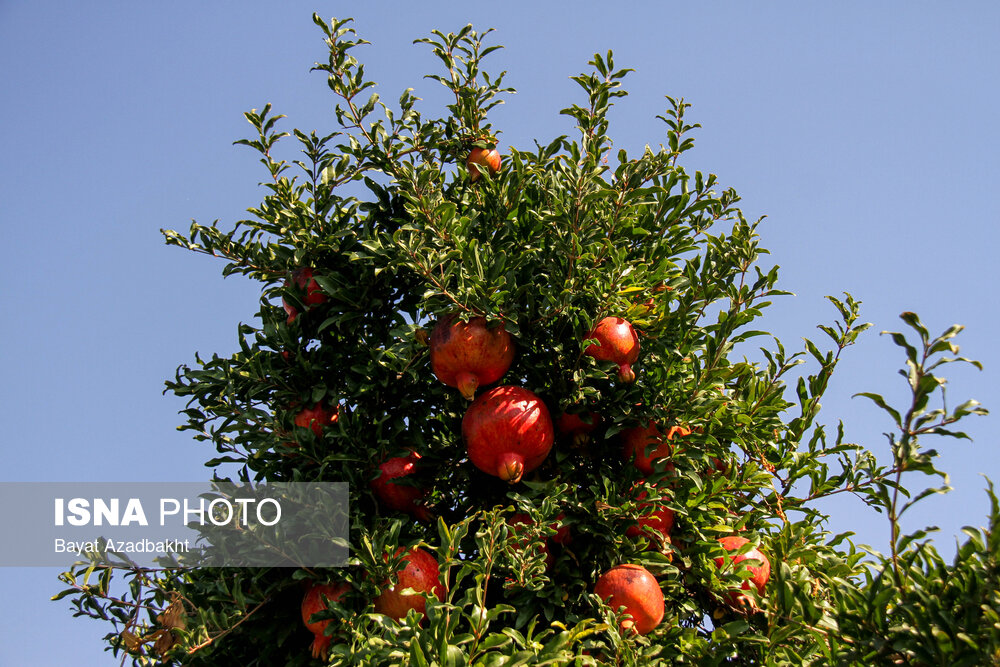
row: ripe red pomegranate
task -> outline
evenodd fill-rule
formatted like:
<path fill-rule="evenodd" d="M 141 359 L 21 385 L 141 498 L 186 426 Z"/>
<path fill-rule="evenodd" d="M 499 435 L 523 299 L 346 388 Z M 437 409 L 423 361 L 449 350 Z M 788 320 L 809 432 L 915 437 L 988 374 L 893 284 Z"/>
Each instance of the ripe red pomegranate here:
<path fill-rule="evenodd" d="M 548 455 L 554 440 L 554 430 L 548 409 L 542 400 L 526 389 L 510 386 L 500 386 L 481 394 L 471 405 L 463 418 L 462 429 L 470 461 L 481 470 L 511 483 L 519 482 L 523 474 L 537 468 Z"/>
<path fill-rule="evenodd" d="M 379 467 L 379 475 L 369 483 L 375 494 L 383 504 L 391 509 L 408 513 L 423 521 L 431 521 L 431 515 L 421 502 L 426 493 L 424 489 L 414 486 L 398 484 L 393 480 L 413 474 L 416 470 L 420 455 L 412 451 L 408 456 L 387 458 Z"/>
<path fill-rule="evenodd" d="M 585 415 L 568 412 L 563 413 L 557 418 L 556 427 L 559 433 L 571 439 L 572 444 L 576 447 L 581 447 L 589 442 L 591 432 L 598 427 L 602 420 L 600 415 L 592 411 L 588 411 Z"/>
<path fill-rule="evenodd" d="M 314 658 L 326 659 L 331 637 L 324 634 L 330 620 L 310 622 L 310 617 L 320 611 L 325 611 L 327 607 L 326 599 L 336 602 L 351 588 L 346 582 L 338 584 L 313 584 L 306 593 L 301 604 L 301 613 L 304 624 L 315 636 L 311 646 L 311 651 Z"/>
<path fill-rule="evenodd" d="M 285 286 L 289 287 L 293 282 L 299 290 L 304 290 L 303 304 L 308 308 L 326 301 L 327 297 L 320 286 L 314 278 L 314 272 L 310 266 L 293 271 L 290 279 L 285 281 Z M 298 310 L 284 298 L 282 298 L 283 307 L 288 316 L 287 323 L 291 324 L 297 318 Z"/>
<path fill-rule="evenodd" d="M 491 175 L 495 174 L 499 171 L 501 164 L 501 155 L 495 148 L 491 149 L 477 148 L 472 149 L 467 158 L 466 163 L 470 176 L 470 182 L 475 183 L 480 177 L 480 168 L 483 167 L 487 169 Z"/>
<path fill-rule="evenodd" d="M 630 366 L 637 360 L 640 347 L 638 337 L 632 326 L 628 321 L 618 317 L 606 317 L 599 321 L 592 331 L 587 334 L 586 339 L 595 339 L 599 342 L 586 347 L 585 353 L 599 360 L 613 362 L 619 366 L 618 378 L 625 383 L 635 382 L 635 373 Z"/>
<path fill-rule="evenodd" d="M 310 428 L 318 439 L 322 437 L 324 428 L 331 426 L 337 423 L 339 419 L 339 405 L 331 408 L 324 405 L 318 401 L 313 408 L 306 408 L 302 410 L 295 416 L 294 421 L 295 426 L 305 428 Z"/>
<path fill-rule="evenodd" d="M 746 553 L 724 558 L 720 557 L 715 559 L 715 564 L 718 569 L 722 570 L 727 559 L 731 564 L 727 570 L 734 571 L 738 569 L 737 565 L 744 561 L 758 561 L 754 563 L 748 562 L 745 566 L 751 574 L 750 578 L 743 581 L 739 589 L 733 589 L 727 592 L 726 597 L 734 606 L 741 606 L 748 603 L 754 606 L 752 600 L 739 591 L 750 590 L 750 584 L 754 585 L 759 595 L 763 595 L 765 588 L 770 576 L 770 563 L 766 556 L 757 548 L 752 548 Z M 718 540 L 725 550 L 729 552 L 736 552 L 749 543 L 749 539 L 739 536 L 728 536 Z"/>
<path fill-rule="evenodd" d="M 398 573 L 396 586 L 390 588 L 387 581 L 381 593 L 374 601 L 375 611 L 398 620 L 404 619 L 410 609 L 414 609 L 421 614 L 425 614 L 426 602 L 425 594 L 429 594 L 443 600 L 444 589 L 440 581 L 440 570 L 436 558 L 426 551 L 415 547 L 404 556 L 405 566 Z M 408 587 L 417 593 L 405 595 L 398 591 L 404 591 Z"/>
<path fill-rule="evenodd" d="M 681 426 L 674 426 L 668 429 L 664 439 L 664 435 L 655 424 L 649 422 L 646 427 L 636 427 L 628 429 L 622 432 L 623 442 L 623 455 L 628 460 L 632 460 L 634 465 L 645 477 L 654 473 L 653 466 L 654 461 L 663 458 L 669 458 L 672 454 L 672 448 L 668 441 L 691 434 L 690 430 Z M 664 465 L 665 470 L 673 470 L 673 465 L 669 462 Z"/>
<path fill-rule="evenodd" d="M 670 508 L 650 502 L 639 504 L 638 508 L 641 514 L 636 525 L 629 527 L 626 531 L 626 536 L 634 538 L 644 534 L 648 536 L 647 528 L 667 539 L 674 524 L 674 512 Z M 647 498 L 647 490 L 642 490 L 636 496 L 637 501 Z"/>
<path fill-rule="evenodd" d="M 647 570 L 639 565 L 625 564 L 613 567 L 601 576 L 593 591 L 614 610 L 624 606 L 625 612 L 632 617 L 621 620 L 621 629 L 625 632 L 633 632 L 644 635 L 652 631 L 663 619 L 665 608 L 663 594 L 654 576 Z"/>
<path fill-rule="evenodd" d="M 503 326 L 488 327 L 485 318 L 479 317 L 471 319 L 468 323 L 460 322 L 455 314 L 442 318 L 435 327 L 430 338 L 430 356 L 433 373 L 446 385 L 456 387 L 467 400 L 473 400 L 478 387 L 498 381 L 510 367 L 514 356 L 514 342 Z"/>

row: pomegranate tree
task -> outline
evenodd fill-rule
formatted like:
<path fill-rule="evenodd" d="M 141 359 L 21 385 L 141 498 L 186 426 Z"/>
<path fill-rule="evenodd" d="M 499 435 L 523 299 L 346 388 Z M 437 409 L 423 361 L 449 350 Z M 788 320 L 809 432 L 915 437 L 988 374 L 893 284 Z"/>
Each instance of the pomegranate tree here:
<path fill-rule="evenodd" d="M 421 457 L 415 451 L 404 457 L 396 457 L 388 458 L 379 465 L 378 474 L 370 483 L 372 489 L 382 504 L 391 509 L 408 513 L 423 521 L 431 521 L 431 515 L 421 502 L 425 495 L 425 490 L 415 486 L 398 484 L 395 480 L 411 475 L 416 472 L 417 465 Z"/>
<path fill-rule="evenodd" d="M 641 635 L 649 634 L 662 620 L 665 610 L 664 598 L 658 583 L 653 575 L 641 566 L 633 564 L 623 564 L 611 568 L 600 577 L 594 588 L 594 592 L 614 610 L 625 607 L 624 613 L 630 616 L 621 621 L 620 628 L 625 632 L 634 632 Z"/>
<path fill-rule="evenodd" d="M 605 317 L 589 332 L 586 338 L 596 340 L 597 344 L 591 344 L 585 349 L 585 353 L 594 358 L 603 361 L 611 361 L 619 366 L 618 376 L 621 382 L 628 383 L 634 382 L 636 377 L 632 367 L 638 357 L 640 346 L 638 337 L 630 322 L 619 317 Z"/>
<path fill-rule="evenodd" d="M 326 658 L 331 637 L 325 635 L 325 631 L 330 623 L 329 619 L 320 621 L 310 622 L 311 617 L 316 613 L 327 609 L 327 601 L 338 602 L 345 593 L 351 589 L 347 583 L 333 584 L 321 584 L 315 583 L 309 588 L 304 596 L 301 606 L 301 615 L 304 624 L 315 636 L 311 646 L 311 653 L 314 658 Z"/>
<path fill-rule="evenodd" d="M 327 301 L 327 297 L 314 277 L 314 271 L 310 266 L 293 271 L 290 279 L 285 282 L 285 288 L 293 285 L 303 293 L 302 301 L 307 309 Z M 298 315 L 298 309 L 283 298 L 282 301 L 283 307 L 287 314 L 287 323 L 292 324 Z"/>
<path fill-rule="evenodd" d="M 440 581 L 440 569 L 435 557 L 423 549 L 414 548 L 403 557 L 404 567 L 398 573 L 396 586 L 389 587 L 387 581 L 381 593 L 374 601 L 375 611 L 398 620 L 404 619 L 410 609 L 414 609 L 421 615 L 425 615 L 426 601 L 425 595 L 429 594 L 439 599 L 443 599 L 444 589 Z M 411 589 L 416 592 L 412 594 L 401 593 L 407 589 Z"/>
<path fill-rule="evenodd" d="M 548 409 L 542 400 L 533 393 L 520 387 L 500 386 L 481 394 L 470 406 L 463 419 L 462 430 L 470 461 L 481 470 L 511 483 L 519 482 L 524 473 L 535 469 L 546 459 L 554 441 L 554 429 Z"/>
<path fill-rule="evenodd" d="M 563 665 L 846 664 L 875 661 L 939 664 L 992 664 L 995 628 L 981 618 L 1000 611 L 991 586 L 953 588 L 980 579 L 990 540 L 958 549 L 968 557 L 944 570 L 930 544 L 895 531 L 900 509 L 920 491 L 878 470 L 935 473 L 925 438 L 963 414 L 980 414 L 972 402 L 937 411 L 938 355 L 958 359 L 954 327 L 935 340 L 912 312 L 903 317 L 915 334 L 892 334 L 907 350 L 913 402 L 895 408 L 893 460 L 874 470 L 875 453 L 826 431 L 816 413 L 839 359 L 865 328 L 854 297 L 830 300 L 840 315 L 820 328 L 831 340 L 807 343 L 803 358 L 818 362 L 799 375 L 792 368 L 801 355 L 775 339 L 762 344 L 762 364 L 733 357 L 741 342 L 767 332 L 757 318 L 782 291 L 756 222 L 738 210 L 739 195 L 711 173 L 691 170 L 678 158 L 692 143 L 685 101 L 669 97 L 658 142 L 610 136 L 607 112 L 623 99 L 626 68 L 601 52 L 574 78 L 585 94 L 560 104 L 573 127 L 565 136 L 529 138 L 500 157 L 493 149 L 500 119 L 491 112 L 510 90 L 479 63 L 493 49 L 472 26 L 420 40 L 444 65 L 431 79 L 455 94 L 427 106 L 409 92 L 385 105 L 355 57 L 362 43 L 348 21 L 315 19 L 331 52 L 315 65 L 336 96 L 330 127 L 285 132 L 270 106 L 245 114 L 254 130 L 244 142 L 267 167 L 263 199 L 233 229 L 193 224 L 189 233 L 167 232 L 168 243 L 222 258 L 225 272 L 257 282 L 267 302 L 245 313 L 233 354 L 182 365 L 166 385 L 185 403 L 183 429 L 215 449 L 209 467 L 266 484 L 295 481 L 344 482 L 351 502 L 331 506 L 310 523 L 288 515 L 275 529 L 350 550 L 349 567 L 327 568 L 326 547 L 290 549 L 325 564 L 252 569 L 158 570 L 138 587 L 127 568 L 113 585 L 86 585 L 93 572 L 78 566 L 64 576 L 75 611 L 112 621 L 106 642 L 136 662 L 183 662 L 186 666 L 307 664 L 306 635 L 294 613 L 304 591 L 297 580 L 334 577 L 353 586 L 330 615 L 328 661 L 386 667 L 409 663 L 485 665 L 536 661 Z M 826 496 L 854 492 L 892 521 L 893 559 L 859 559 L 853 541 L 824 533 Z M 759 534 L 768 557 L 784 558 L 780 595 L 746 569 Z M 552 526 L 561 510 L 575 538 L 562 550 Z M 900 613 L 937 600 L 949 609 L 909 614 L 907 627 L 895 632 Z M 241 557 L 235 535 L 209 527 L 225 553 Z M 768 606 L 768 618 L 747 618 L 750 604 L 738 596 Z M 741 535 L 753 542 L 729 551 L 721 535 Z M 946 654 L 974 642 L 983 648 L 980 656 Z M 433 498 L 434 526 L 414 519 Z M 547 572 L 536 550 L 542 545 L 557 557 Z M 340 421 L 313 403 L 341 403 Z M 415 623 L 427 611 L 422 628 L 399 628 L 390 616 Z M 621 610 L 610 629 L 602 598 Z M 166 653 L 151 645 L 158 634 L 176 643 Z M 902 576 L 866 577 L 873 566 L 891 574 L 896 564 Z M 926 266 L 932 258 L 913 256 L 907 266 Z M 534 526 L 507 518 L 524 511 Z M 590 434 L 587 448 L 569 446 Z M 973 641 L 951 641 L 963 630 Z"/>
<path fill-rule="evenodd" d="M 496 382 L 504 375 L 511 365 L 514 355 L 514 342 L 502 324 L 488 327 L 485 318 L 478 317 L 462 323 L 455 314 L 442 318 L 435 327 L 430 338 L 430 356 L 433 373 L 446 385 L 456 387 L 467 400 L 473 400 L 478 387 Z"/>
<path fill-rule="evenodd" d="M 733 589 L 728 591 L 726 596 L 730 603 L 737 607 L 746 604 L 753 606 L 752 600 L 739 591 L 749 591 L 751 584 L 755 587 L 759 595 L 763 595 L 765 588 L 770 576 L 770 561 L 756 546 L 743 553 L 737 553 L 751 541 L 743 536 L 728 536 L 717 540 L 727 552 L 736 553 L 736 555 L 715 558 L 715 566 L 721 571 L 725 569 L 731 572 L 743 561 L 750 561 L 744 565 L 750 573 L 750 578 L 743 581 L 739 589 Z M 730 564 L 728 569 L 725 565 L 727 560 Z"/>

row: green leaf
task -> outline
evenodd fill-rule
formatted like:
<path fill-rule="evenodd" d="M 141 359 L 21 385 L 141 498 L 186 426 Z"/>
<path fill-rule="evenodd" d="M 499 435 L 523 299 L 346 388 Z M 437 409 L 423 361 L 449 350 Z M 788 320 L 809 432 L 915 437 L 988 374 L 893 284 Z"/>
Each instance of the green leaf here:
<path fill-rule="evenodd" d="M 861 392 L 853 395 L 856 397 L 858 396 L 866 398 L 872 401 L 892 417 L 897 426 L 902 427 L 902 419 L 899 412 L 887 404 L 885 400 L 881 395 L 869 392 Z"/>

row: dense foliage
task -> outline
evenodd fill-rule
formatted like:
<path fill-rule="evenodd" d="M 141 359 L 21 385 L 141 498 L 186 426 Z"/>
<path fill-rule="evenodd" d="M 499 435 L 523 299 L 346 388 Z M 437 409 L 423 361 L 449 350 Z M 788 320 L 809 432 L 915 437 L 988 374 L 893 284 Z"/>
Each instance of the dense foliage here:
<path fill-rule="evenodd" d="M 317 19 L 329 49 L 329 61 L 316 65 L 339 100 L 332 134 L 285 133 L 270 106 L 245 114 L 255 134 L 244 142 L 267 168 L 266 197 L 230 230 L 193 223 L 188 233 L 165 232 L 167 243 L 225 259 L 225 271 L 263 284 L 256 324 L 239 326 L 239 352 L 182 366 L 167 388 L 189 400 L 185 428 L 219 452 L 207 465 L 236 464 L 244 481 L 319 480 L 348 482 L 351 490 L 351 565 L 344 569 L 120 570 L 96 562 L 63 575 L 78 612 L 112 622 L 108 647 L 138 664 L 242 665 L 317 664 L 299 608 L 309 582 L 347 584 L 346 593 L 311 618 L 330 636 L 328 661 L 336 665 L 712 664 L 1000 664 L 1000 600 L 997 593 L 1000 512 L 995 495 L 988 528 L 968 532 L 952 564 L 945 564 L 923 534 L 902 535 L 898 519 L 936 489 L 913 491 L 919 473 L 943 477 L 923 441 L 930 436 L 966 437 L 950 426 L 967 415 L 985 413 L 974 401 L 943 409 L 941 365 L 957 361 L 956 326 L 934 338 L 913 313 L 902 314 L 907 333 L 890 333 L 903 352 L 912 402 L 898 410 L 870 393 L 892 423 L 889 464 L 817 422 L 821 399 L 841 355 L 865 329 L 854 297 L 830 298 L 837 319 L 795 354 L 759 328 L 765 306 L 782 293 L 735 192 L 680 162 L 693 141 L 685 101 L 666 97 L 663 146 L 634 155 L 613 151 L 607 114 L 629 70 L 616 68 L 611 53 L 593 56 L 591 72 L 575 76 L 584 100 L 565 109 L 579 133 L 507 152 L 499 169 L 465 164 L 470 151 L 497 145 L 488 113 L 510 89 L 481 65 L 492 49 L 472 27 L 418 41 L 440 58 L 444 73 L 432 77 L 455 95 L 443 118 L 427 117 L 410 90 L 393 106 L 383 104 L 354 54 L 361 43 L 347 21 Z M 555 422 L 565 414 L 581 416 L 585 428 L 562 428 L 542 465 L 509 484 L 470 463 L 461 431 L 468 400 L 434 376 L 429 359 L 430 330 L 448 315 L 459 323 L 480 317 L 511 334 L 517 354 L 499 384 L 524 388 L 541 398 Z M 665 601 L 663 621 L 643 637 L 622 629 L 620 615 L 593 592 L 601 574 L 620 564 L 639 564 L 655 576 Z M 439 562 L 445 592 L 399 621 L 375 612 L 374 602 L 401 561 L 399 548 L 419 545 Z M 854 494 L 888 519 L 893 537 L 885 556 L 857 550 L 847 535 L 829 535 L 817 501 L 842 492 Z M 632 383 L 610 362 L 588 354 L 588 333 L 605 317 L 624 318 L 641 342 Z M 732 594 L 752 573 L 746 566 L 717 568 L 727 535 L 742 535 L 769 560 L 772 573 L 761 595 L 754 587 Z M 644 475 L 622 452 L 627 431 L 652 425 L 672 431 L 671 450 Z M 411 454 L 400 486 L 418 489 L 394 509 L 372 489 L 382 461 Z M 643 515 L 670 509 L 672 527 L 631 530 Z M 763 341 L 758 363 L 736 355 L 734 347 L 753 338 Z M 280 158 L 288 138 L 299 143 L 298 158 Z M 320 417 L 297 420 L 304 408 L 314 406 Z"/>

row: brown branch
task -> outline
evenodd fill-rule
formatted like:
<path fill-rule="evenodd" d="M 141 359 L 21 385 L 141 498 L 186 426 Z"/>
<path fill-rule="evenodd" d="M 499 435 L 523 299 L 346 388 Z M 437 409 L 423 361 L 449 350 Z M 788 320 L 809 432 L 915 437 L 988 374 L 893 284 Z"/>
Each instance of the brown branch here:
<path fill-rule="evenodd" d="M 191 655 L 215 642 L 231 632 L 248 619 L 261 608 L 270 601 L 270 596 L 268 596 L 249 612 L 233 625 L 220 633 L 189 649 L 186 654 Z"/>

